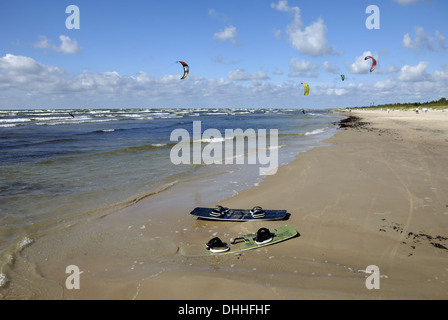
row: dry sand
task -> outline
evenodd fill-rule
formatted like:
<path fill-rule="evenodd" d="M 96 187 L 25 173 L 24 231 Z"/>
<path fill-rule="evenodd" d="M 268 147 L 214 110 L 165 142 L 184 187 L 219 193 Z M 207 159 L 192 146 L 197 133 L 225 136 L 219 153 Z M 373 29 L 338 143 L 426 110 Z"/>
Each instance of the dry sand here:
<path fill-rule="evenodd" d="M 195 191 L 197 180 L 182 184 L 114 214 L 64 231 L 64 239 L 55 235 L 45 241 L 56 244 L 51 250 L 42 240 L 25 249 L 16 263 L 16 273 L 32 269 L 41 281 L 37 289 L 35 280 L 31 295 L 20 294 L 20 289 L 26 289 L 27 281 L 11 289 L 11 298 L 118 299 L 268 299 L 448 299 L 448 112 L 438 111 L 417 114 L 405 111 L 357 111 L 348 113 L 344 127 L 323 146 L 300 154 L 295 161 L 279 169 L 276 175 L 267 177 L 260 185 L 218 203 L 230 207 L 248 208 L 258 205 L 266 209 L 286 208 L 291 215 L 287 221 L 233 223 L 196 220 L 185 212 L 185 206 L 216 205 L 205 200 L 205 196 Z M 204 243 L 214 236 L 225 238 L 256 230 L 261 227 L 274 227 L 285 224 L 295 227 L 301 236 L 282 243 L 235 255 L 201 258 L 184 258 L 177 252 L 178 246 L 187 243 Z M 65 285 L 65 266 L 76 263 L 83 271 L 80 290 L 66 290 Z M 380 289 L 366 289 L 366 268 L 370 265 L 378 266 Z M 179 197 L 179 188 L 185 188 L 184 197 Z"/>
<path fill-rule="evenodd" d="M 362 111 L 348 114 L 360 118 L 361 122 L 347 123 L 350 128 L 341 131 L 328 141 L 333 145 L 314 149 L 298 156 L 296 161 L 280 169 L 277 175 L 267 178 L 263 184 L 221 203 L 232 208 L 257 204 L 265 208 L 287 208 L 292 214 L 288 222 L 300 232 L 301 236 L 277 247 L 271 247 L 263 257 L 267 265 L 274 263 L 268 257 L 275 256 L 275 262 L 284 268 L 283 272 L 266 273 L 265 283 L 271 294 L 283 299 L 309 298 L 392 299 L 448 299 L 448 113 L 439 111 L 417 114 L 413 112 L 382 112 Z M 377 265 L 380 271 L 380 290 L 367 290 L 365 284 L 366 274 L 358 271 L 366 269 L 370 265 Z"/>

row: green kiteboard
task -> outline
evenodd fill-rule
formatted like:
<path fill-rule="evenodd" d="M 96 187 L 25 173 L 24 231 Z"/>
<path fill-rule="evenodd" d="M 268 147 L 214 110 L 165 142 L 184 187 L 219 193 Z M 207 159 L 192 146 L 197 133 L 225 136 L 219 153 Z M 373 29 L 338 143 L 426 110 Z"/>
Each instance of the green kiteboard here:
<path fill-rule="evenodd" d="M 287 226 L 283 226 L 269 230 L 271 234 L 272 240 L 265 243 L 259 244 L 255 243 L 256 233 L 250 233 L 245 235 L 230 239 L 228 243 L 224 242 L 224 244 L 228 246 L 229 250 L 222 252 L 216 253 L 211 251 L 207 249 L 205 244 L 200 245 L 198 244 L 193 244 L 181 246 L 179 250 L 182 255 L 188 257 L 192 257 L 224 255 L 226 254 L 237 253 L 243 251 L 255 249 L 266 246 L 275 244 L 289 239 L 297 236 L 298 232 L 290 226 L 285 225 Z"/>

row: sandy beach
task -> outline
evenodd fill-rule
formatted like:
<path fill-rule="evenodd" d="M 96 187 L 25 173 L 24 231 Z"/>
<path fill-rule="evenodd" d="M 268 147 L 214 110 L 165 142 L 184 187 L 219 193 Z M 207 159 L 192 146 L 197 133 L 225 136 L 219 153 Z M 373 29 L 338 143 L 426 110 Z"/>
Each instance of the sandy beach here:
<path fill-rule="evenodd" d="M 343 112 L 348 118 L 337 133 L 320 146 L 301 154 L 290 164 L 280 167 L 276 175 L 268 177 L 259 185 L 228 199 L 215 199 L 220 187 L 209 181 L 210 188 L 199 187 L 209 178 L 187 181 L 159 194 L 143 199 L 117 212 L 45 236 L 23 250 L 11 270 L 19 280 L 9 286 L 7 299 L 160 299 L 164 300 L 193 299 L 233 300 L 238 299 L 262 300 L 321 299 L 448 299 L 448 269 L 448 112 L 431 110 L 419 114 L 409 111 L 361 111 Z M 234 255 L 199 258 L 185 258 L 178 253 L 178 246 L 189 243 L 204 243 L 214 236 L 225 238 L 254 231 L 261 227 L 276 227 L 287 224 L 299 231 L 299 236 L 279 244 Z M 194 206 L 213 206 L 217 204 L 237 208 L 250 208 L 257 205 L 267 209 L 287 209 L 290 216 L 286 221 L 233 223 L 197 220 L 188 214 Z M 68 290 L 65 285 L 66 277 L 65 267 L 76 264 L 82 271 L 79 290 Z M 379 268 L 379 289 L 368 289 L 366 268 L 373 265 Z M 34 275 L 31 287 L 28 278 L 19 274 Z"/>

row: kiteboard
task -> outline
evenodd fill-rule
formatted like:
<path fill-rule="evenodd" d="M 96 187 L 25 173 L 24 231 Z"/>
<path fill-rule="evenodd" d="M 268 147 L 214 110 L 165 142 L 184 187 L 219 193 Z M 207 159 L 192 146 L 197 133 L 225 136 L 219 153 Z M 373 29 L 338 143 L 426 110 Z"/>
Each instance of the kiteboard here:
<path fill-rule="evenodd" d="M 281 220 L 286 218 L 287 214 L 287 210 L 264 210 L 260 207 L 255 207 L 251 209 L 231 209 L 223 207 L 218 205 L 214 208 L 196 207 L 190 214 L 200 219 L 216 220 L 229 221 L 238 221 L 242 222 L 246 221 L 267 220 Z"/>
<path fill-rule="evenodd" d="M 196 257 L 231 254 L 254 249 L 275 244 L 295 237 L 299 234 L 293 227 L 286 225 L 270 229 L 262 228 L 257 231 L 259 232 L 246 234 L 232 239 L 228 242 L 222 242 L 222 240 L 218 251 L 209 246 L 210 241 L 220 238 L 211 239 L 208 244 L 192 244 L 181 246 L 179 250 L 182 255 L 186 257 Z M 259 239 L 260 231 L 265 231 L 264 234 L 268 237 L 264 239 Z"/>

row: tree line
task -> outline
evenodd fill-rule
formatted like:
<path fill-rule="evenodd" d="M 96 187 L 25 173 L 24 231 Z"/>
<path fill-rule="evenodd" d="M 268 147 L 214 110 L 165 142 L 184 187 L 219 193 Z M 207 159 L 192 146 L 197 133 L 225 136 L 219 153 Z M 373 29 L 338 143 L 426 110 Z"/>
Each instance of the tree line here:
<path fill-rule="evenodd" d="M 394 103 L 386 104 L 371 106 L 356 107 L 355 109 L 358 108 L 371 108 L 380 109 L 378 108 L 385 109 L 403 109 L 424 108 L 441 108 L 443 109 L 448 107 L 448 102 L 446 98 L 443 97 L 438 100 L 434 100 L 425 102 L 401 103 Z"/>

